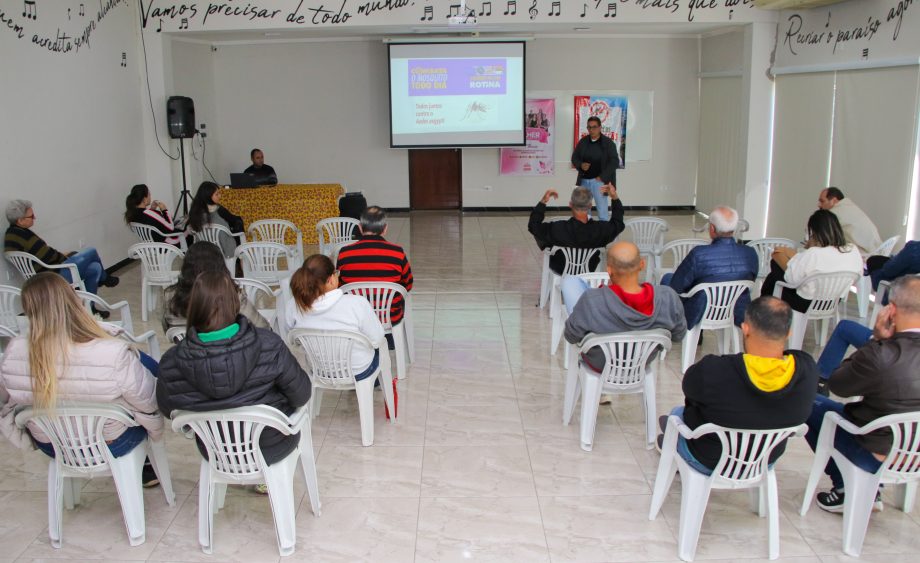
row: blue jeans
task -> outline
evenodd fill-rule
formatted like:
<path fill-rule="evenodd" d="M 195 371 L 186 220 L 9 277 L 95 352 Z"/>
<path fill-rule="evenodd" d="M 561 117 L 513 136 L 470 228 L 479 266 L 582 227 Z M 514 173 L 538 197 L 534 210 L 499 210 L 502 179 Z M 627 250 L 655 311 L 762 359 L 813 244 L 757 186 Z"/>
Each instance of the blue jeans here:
<path fill-rule="evenodd" d="M 861 469 L 870 473 L 875 473 L 882 464 L 870 451 L 862 447 L 851 434 L 838 427 L 835 434 L 834 447 L 851 462 Z M 843 414 L 844 405 L 820 395 L 816 395 L 812 412 L 807 421 L 808 430 L 805 437 L 812 450 L 816 449 L 817 441 L 825 413 L 832 412 Z M 841 473 L 832 458 L 825 468 L 825 472 L 830 478 L 835 489 L 842 490 L 844 485 Z"/>
<path fill-rule="evenodd" d="M 600 188 L 605 184 L 597 179 L 581 179 L 580 186 L 588 189 L 591 191 L 594 202 L 597 209 L 598 215 L 600 221 L 609 221 L 609 214 L 608 205 L 609 203 L 608 196 L 601 193 Z"/>
<path fill-rule="evenodd" d="M 363 371 L 359 374 L 355 375 L 355 380 L 360 381 L 369 377 L 376 371 L 379 366 L 379 350 L 375 350 L 374 358 L 369 366 Z"/>
<path fill-rule="evenodd" d="M 99 283 L 108 277 L 102 265 L 101 260 L 95 248 L 89 247 L 82 250 L 65 260 L 64 263 L 68 263 L 76 265 L 88 292 L 95 294 L 97 293 Z M 73 283 L 70 274 L 66 271 L 60 272 L 69 282 Z"/>
<path fill-rule="evenodd" d="M 707 476 L 712 474 L 712 468 L 707 467 L 701 462 L 695 458 L 689 448 L 688 442 L 682 435 L 678 435 L 677 448 L 678 455 L 691 467 L 698 472 Z M 675 406 L 669 414 L 680 417 L 683 421 L 684 406 Z"/>
<path fill-rule="evenodd" d="M 146 438 L 147 434 L 146 430 L 141 426 L 129 427 L 117 438 L 107 445 L 114 458 L 120 457 L 130 452 Z M 158 362 L 150 356 L 140 351 L 140 361 L 144 366 L 154 377 L 158 377 Z M 33 440 L 33 442 L 38 449 L 50 457 L 54 458 L 55 456 L 52 444 Z"/>
<path fill-rule="evenodd" d="M 848 320 L 842 320 L 835 328 L 817 362 L 821 379 L 828 379 L 833 371 L 839 367 L 843 360 L 848 347 L 852 346 L 857 349 L 865 345 L 870 339 L 872 335 L 872 330 L 854 321 Z"/>
<path fill-rule="evenodd" d="M 583 279 L 577 276 L 571 276 L 567 275 L 562 278 L 560 288 L 564 306 L 568 314 L 571 315 L 575 305 L 582 295 L 589 287 L 588 283 Z"/>

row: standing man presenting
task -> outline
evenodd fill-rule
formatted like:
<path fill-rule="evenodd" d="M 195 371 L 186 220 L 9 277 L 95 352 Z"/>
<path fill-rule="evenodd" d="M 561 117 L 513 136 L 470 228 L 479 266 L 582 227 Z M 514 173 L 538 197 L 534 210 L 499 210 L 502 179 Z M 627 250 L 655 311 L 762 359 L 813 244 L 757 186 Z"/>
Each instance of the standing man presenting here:
<path fill-rule="evenodd" d="M 276 185 L 278 181 L 274 168 L 264 163 L 264 155 L 261 149 L 255 148 L 251 150 L 251 157 L 252 165 L 248 167 L 244 170 L 244 174 L 252 175 L 260 185 Z"/>
<path fill-rule="evenodd" d="M 608 137 L 601 134 L 601 121 L 596 115 L 588 118 L 587 123 L 588 135 L 582 138 L 577 144 L 573 152 L 571 160 L 578 172 L 576 185 L 587 188 L 591 191 L 598 212 L 599 220 L 604 221 L 609 220 L 608 207 L 608 202 L 606 194 L 601 192 L 601 187 L 606 186 L 616 188 L 616 171 L 620 164 L 619 157 L 614 142 Z"/>

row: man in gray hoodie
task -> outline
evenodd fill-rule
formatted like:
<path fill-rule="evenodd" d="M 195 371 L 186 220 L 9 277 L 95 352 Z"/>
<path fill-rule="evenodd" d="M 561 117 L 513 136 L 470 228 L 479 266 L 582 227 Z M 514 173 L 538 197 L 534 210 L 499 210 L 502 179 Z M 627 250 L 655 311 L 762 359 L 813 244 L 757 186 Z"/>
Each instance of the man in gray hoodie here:
<path fill-rule="evenodd" d="M 563 278 L 562 287 L 563 300 L 570 313 L 565 325 L 564 336 L 568 343 L 577 344 L 589 333 L 608 334 L 662 328 L 670 332 L 672 341 L 677 342 L 683 339 L 687 330 L 683 306 L 677 293 L 671 287 L 639 282 L 639 276 L 646 266 L 636 245 L 630 242 L 617 242 L 607 249 L 607 271 L 610 277 L 610 285 L 588 290 L 586 283 L 575 275 Z M 598 372 L 602 371 L 605 354 L 599 349 L 592 349 L 581 358 L 590 367 Z"/>

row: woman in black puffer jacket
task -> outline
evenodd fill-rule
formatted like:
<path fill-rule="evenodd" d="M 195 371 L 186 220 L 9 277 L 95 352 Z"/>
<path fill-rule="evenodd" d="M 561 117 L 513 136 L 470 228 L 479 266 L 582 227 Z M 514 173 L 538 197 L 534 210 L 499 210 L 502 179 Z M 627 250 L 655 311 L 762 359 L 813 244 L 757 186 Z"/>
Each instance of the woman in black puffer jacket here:
<path fill-rule="evenodd" d="M 209 411 L 256 405 L 269 405 L 289 415 L 308 401 L 311 395 L 311 382 L 281 338 L 267 329 L 253 327 L 245 317 L 239 314 L 240 301 L 237 288 L 226 270 L 202 272 L 192 287 L 187 316 L 188 330 L 186 338 L 164 354 L 160 363 L 156 394 L 160 410 L 169 418 L 174 410 Z M 267 464 L 272 464 L 283 459 L 297 447 L 299 435 L 286 436 L 270 428 L 261 433 L 260 446 Z M 199 442 L 199 451 L 206 456 L 203 446 Z"/>

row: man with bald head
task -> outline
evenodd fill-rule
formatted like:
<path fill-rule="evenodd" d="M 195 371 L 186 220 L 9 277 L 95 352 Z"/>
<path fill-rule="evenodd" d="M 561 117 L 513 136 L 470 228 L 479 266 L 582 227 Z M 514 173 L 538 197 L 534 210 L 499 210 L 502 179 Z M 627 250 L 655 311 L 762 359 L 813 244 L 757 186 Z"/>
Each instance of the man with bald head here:
<path fill-rule="evenodd" d="M 749 246 L 737 243 L 734 236 L 739 221 L 738 212 L 727 206 L 718 206 L 710 212 L 708 230 L 711 241 L 709 245 L 695 247 L 677 267 L 673 275 L 668 274 L 662 278 L 661 283 L 669 286 L 680 294 L 689 292 L 696 284 L 745 280 L 752 281 L 756 279 L 759 266 L 756 251 Z M 701 292 L 688 299 L 682 299 L 688 327 L 694 327 L 701 321 L 706 304 L 706 295 Z M 750 301 L 749 292 L 745 291 L 738 300 L 734 309 L 735 325 L 740 326 L 747 306 Z"/>
<path fill-rule="evenodd" d="M 591 290 L 583 280 L 576 276 L 566 276 L 562 281 L 563 302 L 570 313 L 565 325 L 564 335 L 568 343 L 577 344 L 589 333 L 606 334 L 646 330 L 661 328 L 670 331 L 672 341 L 681 341 L 685 336 L 687 327 L 680 299 L 674 290 L 666 286 L 657 286 L 639 282 L 640 273 L 645 270 L 645 261 L 641 256 L 638 248 L 633 242 L 618 242 L 608 248 L 606 258 L 610 284 Z M 581 358 L 592 370 L 599 372 L 603 370 L 604 354 L 600 349 L 592 349 Z"/>

